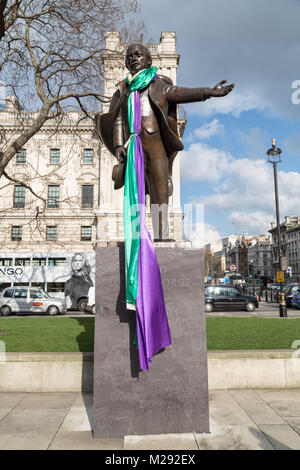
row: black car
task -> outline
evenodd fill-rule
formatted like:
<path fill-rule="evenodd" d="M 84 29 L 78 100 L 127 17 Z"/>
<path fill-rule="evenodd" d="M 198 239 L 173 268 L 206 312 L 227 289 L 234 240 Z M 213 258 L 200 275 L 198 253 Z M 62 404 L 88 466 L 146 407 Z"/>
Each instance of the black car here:
<path fill-rule="evenodd" d="M 211 312 L 216 309 L 223 310 L 245 310 L 250 312 L 255 310 L 255 308 L 258 308 L 259 304 L 255 296 L 248 295 L 239 293 L 236 289 L 230 286 L 218 285 L 212 285 L 205 288 L 205 312 Z"/>
<path fill-rule="evenodd" d="M 286 304 L 287 307 L 291 307 L 291 302 L 294 295 L 300 292 L 300 284 L 296 283 L 293 283 L 285 287 L 283 291 L 284 293 Z"/>

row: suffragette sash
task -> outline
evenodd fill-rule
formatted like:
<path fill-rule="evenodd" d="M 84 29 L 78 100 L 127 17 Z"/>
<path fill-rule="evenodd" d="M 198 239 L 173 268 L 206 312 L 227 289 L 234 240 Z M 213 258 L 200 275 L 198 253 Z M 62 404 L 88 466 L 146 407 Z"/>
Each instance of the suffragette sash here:
<path fill-rule="evenodd" d="M 161 349 L 171 344 L 171 340 L 165 305 L 160 273 L 153 241 L 146 227 L 145 202 L 144 161 L 141 139 L 139 135 L 141 130 L 141 116 L 140 91 L 149 85 L 151 81 L 156 79 L 157 67 L 151 67 L 143 70 L 134 76 L 132 80 L 127 79 L 127 83 L 130 89 L 128 100 L 128 117 L 130 133 L 130 138 L 128 144 L 127 159 L 124 190 L 124 218 L 126 265 L 127 270 L 126 279 L 126 302 L 136 307 L 136 322 L 137 326 L 136 339 L 138 348 L 140 369 L 148 369 L 154 355 Z"/>

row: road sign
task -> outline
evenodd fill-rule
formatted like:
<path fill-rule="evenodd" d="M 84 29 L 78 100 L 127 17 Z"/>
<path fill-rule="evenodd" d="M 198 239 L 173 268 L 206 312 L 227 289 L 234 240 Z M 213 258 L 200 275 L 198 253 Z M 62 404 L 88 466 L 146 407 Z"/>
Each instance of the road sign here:
<path fill-rule="evenodd" d="M 281 268 L 284 272 L 285 271 L 288 269 L 288 264 L 287 257 L 282 257 L 281 260 Z"/>
<path fill-rule="evenodd" d="M 226 276 L 224 279 L 225 283 L 228 283 L 229 285 L 230 281 L 230 277 Z"/>
<path fill-rule="evenodd" d="M 284 282 L 284 272 L 282 271 L 278 271 L 276 272 L 277 278 L 277 282 L 282 283 L 280 282 Z"/>
<path fill-rule="evenodd" d="M 237 268 L 236 265 L 232 264 L 231 266 L 230 264 L 230 271 L 233 271 L 231 272 L 236 271 Z"/>

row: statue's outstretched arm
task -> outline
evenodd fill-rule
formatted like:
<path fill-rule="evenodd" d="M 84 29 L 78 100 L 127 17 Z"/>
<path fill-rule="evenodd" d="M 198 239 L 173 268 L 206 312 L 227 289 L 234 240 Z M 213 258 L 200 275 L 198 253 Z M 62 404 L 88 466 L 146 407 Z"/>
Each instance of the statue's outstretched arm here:
<path fill-rule="evenodd" d="M 205 87 L 197 88 L 189 88 L 174 86 L 169 86 L 166 90 L 166 96 L 169 102 L 180 103 L 188 103 L 193 102 L 204 101 L 212 97 L 221 97 L 225 96 L 233 90 L 234 84 L 223 86 L 226 81 L 225 79 L 217 84 L 214 88 Z"/>

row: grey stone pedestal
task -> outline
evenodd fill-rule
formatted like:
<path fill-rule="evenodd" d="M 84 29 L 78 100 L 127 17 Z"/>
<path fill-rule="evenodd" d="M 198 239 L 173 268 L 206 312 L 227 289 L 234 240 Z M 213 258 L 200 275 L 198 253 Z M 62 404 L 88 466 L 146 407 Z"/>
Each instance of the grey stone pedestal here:
<path fill-rule="evenodd" d="M 160 268 L 172 341 L 171 345 L 154 357 L 149 371 L 139 371 L 138 353 L 133 344 L 135 332 L 135 311 L 127 310 L 125 300 L 125 255 L 124 244 L 116 247 L 96 248 L 96 303 L 94 369 L 94 437 L 121 437 L 125 435 L 137 435 L 194 432 L 200 433 L 209 432 L 206 338 L 204 303 L 204 262 L 202 250 L 188 250 L 181 248 L 157 247 L 156 251 Z"/>

